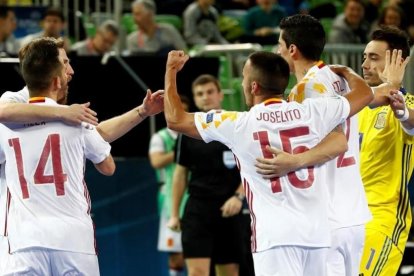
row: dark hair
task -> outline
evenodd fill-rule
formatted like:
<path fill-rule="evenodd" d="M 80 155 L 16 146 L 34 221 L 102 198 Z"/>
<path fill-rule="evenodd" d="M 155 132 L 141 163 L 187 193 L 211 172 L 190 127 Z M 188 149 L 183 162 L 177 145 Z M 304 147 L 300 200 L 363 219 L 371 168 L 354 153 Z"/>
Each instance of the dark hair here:
<path fill-rule="evenodd" d="M 204 75 L 201 75 L 194 80 L 192 84 L 192 90 L 194 91 L 195 86 L 202 85 L 209 83 L 213 83 L 216 85 L 218 92 L 221 92 L 221 89 L 220 84 L 216 77 L 215 77 L 212 75 L 206 74 L 202 74 Z"/>
<path fill-rule="evenodd" d="M 36 96 L 38 91 L 47 89 L 54 77 L 59 76 L 63 65 L 59 59 L 59 48 L 63 49 L 64 43 L 62 39 L 57 39 L 49 37 L 43 37 L 41 38 L 35 39 L 24 46 L 19 52 L 21 70 L 23 78 L 27 86 L 31 93 L 31 96 Z"/>
<path fill-rule="evenodd" d="M 365 11 L 366 7 L 366 6 L 364 2 L 362 1 L 364 0 L 346 0 L 344 7 L 346 7 L 350 2 L 354 2 L 361 5 L 364 9 Z"/>
<path fill-rule="evenodd" d="M 395 5 L 388 5 L 384 7 L 379 16 L 378 22 L 378 26 L 379 25 L 385 24 L 385 17 L 388 10 L 392 10 L 396 12 L 400 15 L 400 26 L 395 26 L 403 30 L 405 30 L 407 27 L 407 21 L 405 13 L 399 6 Z"/>
<path fill-rule="evenodd" d="M 258 82 L 259 86 L 260 86 L 262 91 L 275 95 L 283 95 L 289 81 L 290 72 L 288 63 L 280 56 L 274 53 L 265 51 L 260 51 L 254 53 L 250 55 L 248 59 L 250 60 L 251 70 L 250 80 Z"/>
<path fill-rule="evenodd" d="M 10 12 L 14 12 L 14 11 L 11 7 L 3 5 L 0 5 L 0 18 L 7 18 L 7 17 L 9 13 Z"/>
<path fill-rule="evenodd" d="M 45 12 L 43 16 L 43 20 L 44 19 L 48 16 L 52 16 L 59 17 L 63 23 L 64 21 L 65 23 L 65 18 L 63 13 L 61 9 L 56 7 L 49 7 Z"/>
<path fill-rule="evenodd" d="M 382 25 L 372 33 L 372 40 L 377 41 L 382 41 L 387 43 L 390 50 L 397 49 L 402 51 L 402 56 L 405 60 L 405 58 L 410 55 L 409 37 L 404 31 L 394 26 L 388 26 Z"/>
<path fill-rule="evenodd" d="M 288 48 L 292 43 L 299 49 L 304 58 L 311 60 L 319 60 L 324 48 L 326 41 L 325 32 L 320 22 L 315 18 L 309 15 L 296 14 L 298 15 L 295 15 L 283 18 L 280 24 L 280 28 L 283 32 L 282 37 L 285 42 Z"/>

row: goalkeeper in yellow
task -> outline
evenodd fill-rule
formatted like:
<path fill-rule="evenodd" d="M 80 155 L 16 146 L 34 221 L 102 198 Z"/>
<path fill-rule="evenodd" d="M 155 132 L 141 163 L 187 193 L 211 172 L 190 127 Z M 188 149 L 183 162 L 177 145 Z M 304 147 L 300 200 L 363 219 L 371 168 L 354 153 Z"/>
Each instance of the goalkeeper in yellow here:
<path fill-rule="evenodd" d="M 359 113 L 359 127 L 361 148 L 360 157 L 361 174 L 370 210 L 374 218 L 366 226 L 366 235 L 364 248 L 360 266 L 360 272 L 363 276 L 372 275 L 396 275 L 401 262 L 411 225 L 412 217 L 407 186 L 413 170 L 414 162 L 413 158 L 414 126 L 414 97 L 406 92 L 403 88 L 400 88 L 401 93 L 390 96 L 394 99 L 390 105 L 373 108 L 367 107 Z M 372 87 L 382 83 L 379 73 L 383 71 L 386 58 L 386 50 L 397 49 L 402 51 L 402 58 L 406 59 L 410 52 L 408 39 L 404 32 L 396 28 L 384 27 L 374 32 L 371 40 L 367 45 L 364 51 L 364 60 L 362 64 L 363 76 L 367 83 Z"/>

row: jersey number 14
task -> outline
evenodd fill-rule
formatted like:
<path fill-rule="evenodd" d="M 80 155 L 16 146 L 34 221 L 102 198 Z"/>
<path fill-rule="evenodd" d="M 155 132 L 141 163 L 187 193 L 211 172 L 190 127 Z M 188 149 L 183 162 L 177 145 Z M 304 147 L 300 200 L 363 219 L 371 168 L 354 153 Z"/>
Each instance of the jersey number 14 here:
<path fill-rule="evenodd" d="M 67 175 L 63 171 L 61 159 L 60 142 L 60 138 L 59 134 L 50 134 L 47 139 L 44 146 L 35 171 L 34 178 L 34 184 L 55 184 L 57 197 L 65 195 L 64 183 L 67 181 Z M 23 155 L 19 138 L 9 139 L 9 144 L 14 150 L 16 162 L 20 185 L 21 186 L 23 199 L 29 198 L 28 184 L 24 174 Z M 50 158 L 51 160 L 53 175 L 45 175 L 45 169 L 47 162 Z"/>

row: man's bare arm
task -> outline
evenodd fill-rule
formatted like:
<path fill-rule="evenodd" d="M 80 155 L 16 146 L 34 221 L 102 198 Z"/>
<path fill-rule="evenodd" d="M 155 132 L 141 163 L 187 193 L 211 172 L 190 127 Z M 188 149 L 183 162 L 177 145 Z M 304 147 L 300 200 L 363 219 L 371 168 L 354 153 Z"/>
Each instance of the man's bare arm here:
<path fill-rule="evenodd" d="M 97 164 L 94 164 L 96 169 L 102 174 L 107 176 L 111 176 L 114 174 L 116 166 L 115 167 L 115 163 L 111 154 L 108 155 L 103 161 Z"/>
<path fill-rule="evenodd" d="M 149 116 L 155 115 L 159 113 L 163 110 L 163 95 L 164 91 L 160 90 L 154 93 L 147 89 L 147 93 L 144 99 L 142 104 L 123 114 L 104 121 L 100 123 L 97 127 L 98 131 L 104 139 L 106 141 L 111 143 L 124 135 L 137 125 L 147 118 Z"/>
<path fill-rule="evenodd" d="M 273 154 L 273 158 L 256 158 L 257 162 L 255 165 L 257 168 L 257 172 L 267 179 L 284 175 L 292 171 L 302 168 L 321 164 L 326 162 L 345 152 L 348 148 L 346 137 L 343 132 L 341 127 L 338 126 L 317 145 L 309 150 L 298 154 L 290 154 L 273 147 L 266 148 Z"/>
<path fill-rule="evenodd" d="M 169 228 L 175 231 L 181 231 L 179 214 L 179 210 L 180 206 L 187 184 L 188 168 L 177 164 L 176 165 L 173 176 L 172 193 L 172 204 L 170 220 L 167 224 Z"/>
<path fill-rule="evenodd" d="M 177 73 L 181 70 L 189 58 L 183 51 L 170 51 L 168 55 L 165 77 L 165 85 L 164 112 L 168 128 L 197 139 L 202 139 L 196 127 L 193 114 L 186 112 L 181 103 L 181 100 L 178 94 L 176 81 L 177 77 Z"/>
<path fill-rule="evenodd" d="M 24 103 L 4 103 L 0 103 L 0 122 L 7 123 L 22 123 L 29 122 L 48 121 L 59 120 L 72 125 L 77 125 L 83 122 L 94 125 L 97 125 L 96 112 L 89 108 L 90 103 L 80 104 L 74 104 L 70 106 L 41 106 Z"/>

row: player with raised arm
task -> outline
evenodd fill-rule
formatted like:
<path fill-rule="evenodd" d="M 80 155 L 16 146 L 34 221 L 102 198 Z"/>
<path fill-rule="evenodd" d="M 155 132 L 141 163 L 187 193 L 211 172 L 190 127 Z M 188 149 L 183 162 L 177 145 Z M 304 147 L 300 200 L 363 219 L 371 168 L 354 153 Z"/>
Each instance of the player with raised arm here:
<path fill-rule="evenodd" d="M 367 46 L 364 52 L 365 61 L 362 65 L 365 79 L 375 92 L 375 100 L 359 114 L 359 129 L 360 135 L 353 138 L 361 142 L 361 174 L 370 210 L 374 218 L 366 225 L 365 242 L 360 268 L 360 272 L 369 275 L 377 273 L 381 275 L 393 275 L 397 273 L 401 260 L 411 223 L 411 213 L 404 210 L 409 210 L 407 184 L 413 169 L 411 149 L 414 131 L 414 113 L 412 109 L 412 96 L 408 94 L 404 95 L 405 90 L 401 88 L 402 93 L 389 89 L 401 86 L 405 68 L 409 60 L 409 50 L 407 36 L 395 27 L 382 27 L 373 34 L 372 40 Z M 269 159 L 258 158 L 258 172 L 262 173 L 267 178 L 283 175 L 292 170 L 326 161 L 320 157 L 330 149 L 325 146 L 321 144 L 307 152 L 295 155 L 291 155 L 277 149 L 268 149 L 275 155 Z M 349 187 L 351 174 L 342 178 L 340 182 L 346 180 L 345 185 Z M 377 149 L 387 147 L 382 159 L 378 154 Z M 345 205 L 349 203 L 344 200 L 343 193 L 336 199 Z M 384 145 L 375 147 L 375 143 L 384 143 Z M 402 168 L 401 175 L 396 172 Z M 383 103 L 387 106 L 377 107 Z M 381 174 L 380 180 L 375 178 Z"/>
<path fill-rule="evenodd" d="M 90 215 L 90 200 L 87 188 L 83 180 L 84 174 L 85 158 L 91 160 L 102 174 L 113 175 L 115 168 L 115 164 L 110 153 L 110 145 L 104 141 L 94 127 L 68 126 L 61 122 L 41 122 L 27 123 L 11 128 L 1 124 L 0 147 L 0 163 L 5 163 L 6 181 L 12 198 L 7 219 L 7 231 L 11 255 L 3 271 L 5 275 L 24 273 L 42 275 L 47 275 L 71 273 L 93 275 L 99 275 L 99 268 L 95 248 L 94 227 Z M 29 104 L 50 105 L 57 105 L 57 100 L 64 98 L 68 88 L 68 80 L 66 72 L 67 57 L 63 47 L 63 41 L 50 38 L 41 38 L 27 44 L 24 48 L 26 52 L 25 57 L 22 61 L 22 74 L 30 93 Z"/>
<path fill-rule="evenodd" d="M 28 122 L 43 121 L 62 120 L 69 124 L 78 125 L 82 122 L 88 124 L 97 125 L 96 113 L 88 108 L 89 103 L 81 105 L 75 104 L 69 107 L 56 105 L 40 105 L 26 104 L 29 98 L 29 94 L 27 86 L 18 92 L 4 92 L 0 100 L 0 121 L 5 122 Z M 121 115 L 102 122 L 97 126 L 97 129 L 105 140 L 111 142 L 119 138 L 149 116 L 157 114 L 163 110 L 163 91 L 159 91 L 152 93 L 148 90 L 146 96 L 141 105 Z M 2 241 L 0 245 L 0 255 L 3 256 L 8 250 L 7 240 L 2 237 L 7 232 L 5 228 L 6 224 L 7 210 L 6 205 L 11 203 L 7 195 L 6 185 L 3 180 L 4 175 L 2 170 L 0 182 L 0 234 Z M 70 81 L 74 72 L 67 59 L 65 66 L 67 80 Z M 67 89 L 60 94 L 60 102 L 66 98 Z M 6 258 L 1 257 L 0 264 L 0 270 Z M 22 50 L 19 56 L 22 62 L 24 57 L 24 53 Z"/>
<path fill-rule="evenodd" d="M 165 114 L 168 127 L 182 133 L 208 142 L 214 140 L 222 142 L 230 148 L 236 156 L 250 209 L 252 221 L 252 247 L 256 275 L 325 275 L 327 250 L 330 245 L 330 230 L 327 211 L 328 200 L 327 195 L 326 171 L 324 166 L 308 167 L 279 178 L 265 180 L 257 173 L 253 164 L 257 155 L 269 156 L 266 145 L 277 145 L 289 152 L 302 152 L 314 146 L 335 127 L 359 111 L 371 101 L 373 97 L 371 90 L 352 70 L 345 68 L 341 71 L 352 90 L 344 97 L 337 96 L 308 100 L 301 104 L 294 102 L 288 103 L 282 100 L 283 94 L 288 82 L 290 68 L 284 59 L 273 53 L 259 52 L 250 55 L 243 69 L 243 87 L 247 105 L 251 108 L 249 112 L 227 112 L 213 111 L 206 113 L 200 112 L 193 114 L 188 113 L 178 106 L 179 101 L 176 82 L 177 75 L 189 57 L 181 51 L 173 51 L 168 56 L 165 81 L 166 94 L 164 100 Z"/>

